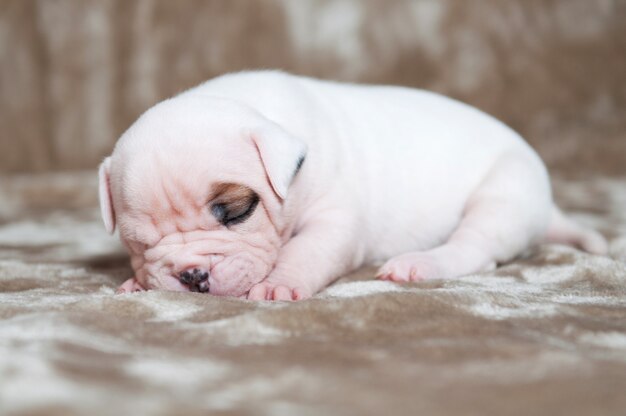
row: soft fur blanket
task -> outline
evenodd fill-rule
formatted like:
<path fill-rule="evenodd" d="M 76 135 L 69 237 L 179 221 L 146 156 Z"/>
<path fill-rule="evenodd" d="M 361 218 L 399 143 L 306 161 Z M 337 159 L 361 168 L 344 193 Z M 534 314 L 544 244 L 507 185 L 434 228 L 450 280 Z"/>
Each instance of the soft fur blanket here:
<path fill-rule="evenodd" d="M 611 257 L 592 256 L 564 246 L 543 246 L 494 271 L 447 281 L 431 281 L 403 286 L 372 280 L 373 268 L 345 277 L 311 300 L 295 303 L 256 303 L 195 293 L 148 292 L 114 296 L 115 289 L 131 272 L 126 255 L 115 239 L 103 232 L 95 202 L 95 177 L 94 173 L 7 177 L 0 179 L 0 415 L 146 414 L 375 415 L 488 415 L 626 415 L 626 194 L 626 180 L 598 178 L 581 181 L 555 181 L 555 191 L 561 206 L 578 220 L 599 229 L 611 239 Z"/>

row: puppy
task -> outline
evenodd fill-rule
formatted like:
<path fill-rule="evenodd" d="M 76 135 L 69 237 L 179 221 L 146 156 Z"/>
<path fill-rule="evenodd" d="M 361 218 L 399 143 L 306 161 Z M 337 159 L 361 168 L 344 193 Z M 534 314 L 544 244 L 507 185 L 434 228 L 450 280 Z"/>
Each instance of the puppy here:
<path fill-rule="evenodd" d="M 118 227 L 120 238 L 129 251 L 135 276 L 120 287 L 119 292 L 155 289 L 201 292 L 259 300 L 298 300 L 308 298 L 340 276 L 363 265 L 384 262 L 376 277 L 397 282 L 453 278 L 490 269 L 513 258 L 532 245 L 544 241 L 570 244 L 599 255 L 607 250 L 606 242 L 599 234 L 568 221 L 553 204 L 547 170 L 537 155 L 512 129 L 474 108 L 431 92 L 399 87 L 344 84 L 299 77 L 275 71 L 226 74 L 149 108 L 121 137 L 113 152 L 100 166 L 99 191 L 103 221 L 110 234 Z"/>

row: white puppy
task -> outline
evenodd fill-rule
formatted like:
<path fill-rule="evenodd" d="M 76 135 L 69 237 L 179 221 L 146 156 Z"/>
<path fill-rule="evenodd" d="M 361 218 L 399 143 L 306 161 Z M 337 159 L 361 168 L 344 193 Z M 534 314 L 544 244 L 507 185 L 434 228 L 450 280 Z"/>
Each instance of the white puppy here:
<path fill-rule="evenodd" d="M 120 292 L 149 289 L 189 290 L 266 300 L 295 300 L 310 297 L 335 279 L 362 265 L 386 261 L 377 274 L 379 278 L 400 282 L 457 277 L 489 269 L 514 258 L 531 245 L 545 240 L 576 245 L 592 253 L 605 253 L 607 244 L 599 234 L 582 228 L 564 218 L 552 202 L 548 175 L 539 157 L 514 131 L 495 119 L 467 105 L 430 92 L 398 87 L 353 85 L 316 80 L 273 71 L 234 73 L 219 77 L 154 106 L 126 131 L 100 169 L 100 193 L 103 218 L 109 233 L 119 225 L 121 239 L 128 248 L 135 276 L 122 285 Z"/>

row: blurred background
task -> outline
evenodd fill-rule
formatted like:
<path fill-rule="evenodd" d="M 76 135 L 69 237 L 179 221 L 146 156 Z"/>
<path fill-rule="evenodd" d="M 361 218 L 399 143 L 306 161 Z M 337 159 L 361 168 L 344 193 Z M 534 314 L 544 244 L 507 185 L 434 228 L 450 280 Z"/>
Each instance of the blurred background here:
<path fill-rule="evenodd" d="M 347 81 L 404 85 L 434 90 L 475 105 L 511 125 L 535 147 L 555 174 L 576 176 L 593 174 L 620 175 L 626 172 L 626 1 L 622 0 L 315 0 L 205 0 L 201 1 L 113 0 L 0 0 L 0 174 L 93 169 L 110 152 L 117 138 L 142 112 L 160 100 L 224 72 L 258 68 L 278 68 L 304 75 Z"/>

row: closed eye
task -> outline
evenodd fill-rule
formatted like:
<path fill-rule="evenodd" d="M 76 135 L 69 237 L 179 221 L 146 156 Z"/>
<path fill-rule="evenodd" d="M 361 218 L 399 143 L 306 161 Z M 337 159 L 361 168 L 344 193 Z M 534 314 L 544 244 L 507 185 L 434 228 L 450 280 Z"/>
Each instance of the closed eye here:
<path fill-rule="evenodd" d="M 253 214 L 259 202 L 259 197 L 255 192 L 247 201 L 238 201 L 234 203 L 214 203 L 211 207 L 211 212 L 216 219 L 221 223 L 226 226 L 236 225 L 245 221 Z"/>

